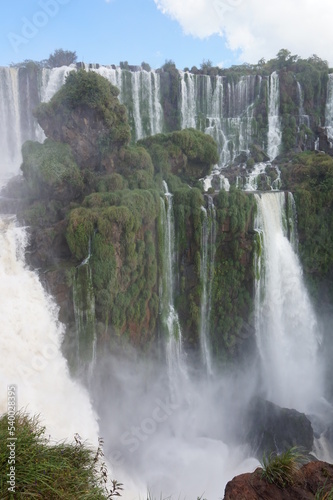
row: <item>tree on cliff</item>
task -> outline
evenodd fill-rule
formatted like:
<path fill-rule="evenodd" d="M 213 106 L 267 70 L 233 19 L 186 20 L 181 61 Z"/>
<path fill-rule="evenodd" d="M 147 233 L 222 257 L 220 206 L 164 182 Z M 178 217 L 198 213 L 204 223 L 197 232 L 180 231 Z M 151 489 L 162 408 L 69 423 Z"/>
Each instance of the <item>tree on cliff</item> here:
<path fill-rule="evenodd" d="M 68 66 L 77 62 L 77 56 L 75 51 L 69 51 L 61 49 L 56 49 L 52 55 L 51 53 L 47 61 L 47 65 L 51 68 L 59 67 L 64 66 Z"/>

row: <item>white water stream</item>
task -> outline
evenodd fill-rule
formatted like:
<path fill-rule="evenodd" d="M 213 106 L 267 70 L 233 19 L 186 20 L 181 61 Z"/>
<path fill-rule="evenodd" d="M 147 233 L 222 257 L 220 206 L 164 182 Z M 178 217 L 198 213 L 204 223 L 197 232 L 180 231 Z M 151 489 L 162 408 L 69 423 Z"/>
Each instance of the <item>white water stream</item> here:
<path fill-rule="evenodd" d="M 27 233 L 25 228 L 18 227 L 13 216 L 0 216 L 0 317 L 1 330 L 0 341 L 1 362 L 0 371 L 1 388 L 0 395 L 0 414 L 7 411 L 6 386 L 15 384 L 17 388 L 17 410 L 24 409 L 31 415 L 40 415 L 41 422 L 46 425 L 47 432 L 55 440 L 65 439 L 72 440 L 75 433 L 79 433 L 83 440 L 88 439 L 93 446 L 98 446 L 98 427 L 95 414 L 92 408 L 87 391 L 78 383 L 71 379 L 66 361 L 61 352 L 61 345 L 64 329 L 57 319 L 57 309 L 52 299 L 47 294 L 41 284 L 36 273 L 28 269 L 24 262 L 24 254 L 27 243 Z"/>
<path fill-rule="evenodd" d="M 316 318 L 304 282 L 300 262 L 287 236 L 287 219 L 285 213 L 285 192 L 265 193 L 256 196 L 258 211 L 256 226 L 262 241 L 260 262 L 258 266 L 260 273 L 256 294 L 256 324 L 257 344 L 260 352 L 263 369 L 263 382 L 268 399 L 284 407 L 294 408 L 300 411 L 311 411 L 322 394 L 323 386 L 321 367 L 318 355 L 318 349 L 321 338 Z"/>

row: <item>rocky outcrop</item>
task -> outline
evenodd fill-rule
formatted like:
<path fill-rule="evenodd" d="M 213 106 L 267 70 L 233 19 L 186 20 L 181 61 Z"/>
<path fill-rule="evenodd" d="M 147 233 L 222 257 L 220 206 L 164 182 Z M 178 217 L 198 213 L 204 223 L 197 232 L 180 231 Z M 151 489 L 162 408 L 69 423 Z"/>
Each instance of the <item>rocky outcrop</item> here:
<path fill-rule="evenodd" d="M 54 141 L 69 144 L 76 162 L 81 169 L 87 168 L 94 171 L 110 172 L 114 170 L 114 155 L 121 147 L 129 143 L 130 137 L 130 128 L 127 121 L 126 108 L 120 104 L 117 97 L 119 92 L 117 88 L 112 86 L 107 80 L 94 72 L 80 70 L 76 72 L 71 72 L 68 77 L 66 83 L 49 103 L 42 103 L 35 113 L 36 117 L 47 137 Z"/>
<path fill-rule="evenodd" d="M 256 397 L 250 402 L 246 418 L 247 423 L 246 425 L 245 440 L 250 444 L 252 451 L 259 460 L 262 459 L 263 455 L 268 455 L 273 452 L 281 452 L 295 446 L 301 447 L 306 453 L 310 453 L 312 449 L 314 436 L 311 423 L 305 414 L 299 412 L 293 409 L 282 408 L 272 402 Z"/>
<path fill-rule="evenodd" d="M 327 132 L 327 129 L 323 127 L 318 127 L 317 131 L 318 133 L 318 137 L 319 141 L 318 146 L 319 151 L 325 152 L 325 153 L 331 155 L 329 156 L 333 156 L 333 145 L 332 141 L 329 140 Z"/>
<path fill-rule="evenodd" d="M 333 486 L 333 465 L 319 461 L 309 463 L 300 468 L 294 475 L 292 484 L 285 488 L 280 488 L 275 484 L 271 484 L 262 477 L 262 469 L 258 468 L 255 472 L 243 474 L 236 477 L 226 484 L 224 500 L 299 500 L 322 499 L 327 499 L 331 498 Z"/>

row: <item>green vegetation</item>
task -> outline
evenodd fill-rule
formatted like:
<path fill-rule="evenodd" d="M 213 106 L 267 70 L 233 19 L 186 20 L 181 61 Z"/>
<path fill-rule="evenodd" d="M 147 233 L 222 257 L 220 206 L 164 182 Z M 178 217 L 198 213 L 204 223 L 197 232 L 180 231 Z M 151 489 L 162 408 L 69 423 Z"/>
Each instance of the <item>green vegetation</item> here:
<path fill-rule="evenodd" d="M 333 267 L 333 220 L 332 216 L 333 204 L 333 158 L 325 154 L 310 152 L 297 154 L 291 162 L 281 168 L 285 187 L 293 192 L 297 208 L 298 220 L 299 252 L 311 293 L 316 300 L 331 302 L 333 298 L 332 271 Z"/>
<path fill-rule="evenodd" d="M 179 87 L 179 74 L 174 62 L 168 59 L 162 67 L 161 78 L 161 102 L 164 114 L 165 128 L 166 132 L 171 132 L 181 128 L 180 104 Z"/>
<path fill-rule="evenodd" d="M 7 475 L 10 471 L 8 441 L 8 415 L 4 414 L 0 419 L 0 468 L 1 472 L 0 495 L 3 500 L 30 498 L 56 500 L 56 499 L 71 500 L 81 499 L 86 500 L 110 499 L 119 496 L 123 486 L 116 481 L 112 481 L 111 491 L 107 487 L 107 469 L 102 460 L 103 455 L 102 446 L 103 442 L 101 439 L 97 451 L 82 443 L 79 436 L 75 435 L 75 443 L 69 444 L 63 442 L 51 444 L 45 435 L 45 428 L 40 425 L 37 417 L 31 417 L 23 412 L 17 412 L 15 416 L 15 495 L 8 491 Z"/>
<path fill-rule="evenodd" d="M 333 500 L 333 487 L 329 490 L 326 488 L 330 486 L 328 485 L 325 484 L 325 485 L 317 490 L 315 496 L 315 500 Z"/>
<path fill-rule="evenodd" d="M 170 134 L 158 134 L 139 141 L 138 144 L 148 150 L 152 159 L 156 172 L 161 173 L 164 179 L 171 173 L 178 176 L 184 182 L 188 182 L 194 184 L 201 178 L 210 173 L 212 165 L 218 163 L 218 156 L 216 143 L 211 137 L 197 130 L 189 128 L 181 131 L 177 131 Z"/>
<path fill-rule="evenodd" d="M 74 71 L 69 74 L 65 84 L 49 103 L 42 105 L 35 113 L 48 136 L 70 143 L 66 145 L 48 138 L 43 145 L 28 141 L 23 148 L 23 174 L 29 188 L 29 205 L 23 212 L 24 221 L 37 227 L 44 227 L 44 242 L 60 241 L 64 256 L 72 255 L 73 267 L 87 257 L 90 244 L 92 252 L 89 264 L 92 274 L 92 291 L 96 306 L 99 339 L 109 339 L 113 336 L 129 336 L 137 343 L 149 343 L 157 329 L 162 263 L 161 193 L 162 181 L 166 180 L 173 197 L 176 240 L 176 263 L 179 274 L 175 292 L 175 300 L 186 342 L 197 345 L 200 320 L 203 203 L 202 188 L 199 179 L 210 173 L 212 165 L 218 162 L 217 146 L 211 137 L 195 129 L 180 130 L 180 77 L 173 61 L 166 61 L 160 72 L 161 97 L 167 133 L 150 136 L 131 145 L 129 121 L 134 124 L 133 75 L 126 60 L 122 65 L 122 97 L 128 104 L 128 114 L 118 99 L 118 90 L 96 72 Z M 316 125 L 323 122 L 328 73 L 328 64 L 315 56 L 304 60 L 283 49 L 269 62 L 262 60 L 256 65 L 240 65 L 228 69 L 214 68 L 210 60 L 203 60 L 200 69 L 192 68 L 198 75 L 209 75 L 213 89 L 216 75 L 225 75 L 225 82 L 238 82 L 243 75 L 258 75 L 251 80 L 255 99 L 251 124 L 253 142 L 250 147 L 250 157 L 244 160 L 250 169 L 256 162 L 265 161 L 268 121 L 268 77 L 274 71 L 279 72 L 283 154 L 311 143 Z M 231 188 L 230 193 L 221 192 L 214 198 L 217 220 L 216 263 L 212 286 L 212 309 L 210 322 L 215 357 L 223 362 L 236 358 L 246 349 L 245 331 L 251 321 L 254 247 L 260 244 L 250 227 L 255 209 L 254 197 Z M 333 225 L 332 216 L 333 160 L 326 155 L 301 153 L 281 167 L 285 187 L 294 191 L 298 213 L 299 248 L 307 279 L 313 295 L 332 302 Z M 302 86 L 305 113 L 311 115 L 311 130 L 298 122 L 299 98 L 297 82 Z M 148 107 L 140 102 L 143 132 L 149 133 Z M 235 135 L 228 145 L 232 153 L 239 140 L 239 134 L 231 123 L 229 132 Z M 68 52 L 59 50 L 49 64 L 56 66 Z M 205 115 L 196 118 L 203 131 L 207 127 Z M 198 78 L 200 92 L 204 92 L 207 78 Z M 269 188 L 263 176 L 259 185 L 263 190 Z M 272 168 L 267 173 L 272 179 L 276 172 Z M 141 63 L 145 71 L 151 70 L 146 63 Z M 57 233 L 52 226 L 57 223 L 59 228 Z"/>
<path fill-rule="evenodd" d="M 68 66 L 77 62 L 77 56 L 75 50 L 74 52 L 66 50 L 60 49 L 56 49 L 53 54 L 51 54 L 46 62 L 46 65 L 51 68 L 59 67 L 64 66 Z"/>
<path fill-rule="evenodd" d="M 222 191 L 214 198 L 215 203 L 217 222 L 217 231 L 215 265 L 215 272 L 212 287 L 211 327 L 213 352 L 217 359 L 223 362 L 234 360 L 241 355 L 244 348 L 242 337 L 246 327 L 246 319 L 250 317 L 252 308 L 253 264 L 253 257 L 254 247 L 256 243 L 254 237 L 248 231 L 251 227 L 254 212 L 256 208 L 254 197 L 232 188 L 229 193 Z"/>
<path fill-rule="evenodd" d="M 176 307 L 178 312 L 184 336 L 189 343 L 194 344 L 198 342 L 200 319 L 200 308 L 202 287 L 200 269 L 201 271 L 201 251 L 202 215 L 203 197 L 199 189 L 186 187 L 175 190 L 173 200 L 175 230 L 177 257 L 178 262 L 175 266 L 177 270 L 180 285 L 175 298 Z"/>
<path fill-rule="evenodd" d="M 157 286 L 157 255 L 155 239 L 155 230 L 160 208 L 160 197 L 158 191 L 134 190 L 124 190 L 115 192 L 94 193 L 86 197 L 81 207 L 70 210 L 66 235 L 67 241 L 73 255 L 79 261 L 87 257 L 90 240 L 92 255 L 90 261 L 92 272 L 92 280 L 96 304 L 96 318 L 104 324 L 106 331 L 110 328 L 116 334 L 136 333 L 136 341 L 149 338 L 154 334 L 158 311 Z"/>
<path fill-rule="evenodd" d="M 81 173 L 77 165 L 74 160 L 70 147 L 65 144 L 46 139 L 43 145 L 37 142 L 29 141 L 25 142 L 22 148 L 23 162 L 21 168 L 24 176 L 27 181 L 33 196 L 37 198 L 47 199 L 62 200 L 69 198 L 74 199 L 81 195 L 83 190 L 83 181 Z"/>
<path fill-rule="evenodd" d="M 130 129 L 127 120 L 126 108 L 120 104 L 117 98 L 119 90 L 111 84 L 104 78 L 95 72 L 82 69 L 78 71 L 73 71 L 69 73 L 64 84 L 48 103 L 42 103 L 35 112 L 35 116 L 41 125 L 47 121 L 54 121 L 55 123 L 60 120 L 59 127 L 71 119 L 71 112 L 77 108 L 94 110 L 103 122 L 107 130 L 101 131 L 100 143 L 99 146 L 103 154 L 111 149 L 128 143 L 130 139 Z"/>
<path fill-rule="evenodd" d="M 264 456 L 261 464 L 262 466 L 262 477 L 271 484 L 275 484 L 281 488 L 285 488 L 293 483 L 295 474 L 304 462 L 304 457 L 297 447 L 294 447 L 278 455 L 274 453 L 270 454 L 268 458 Z"/>

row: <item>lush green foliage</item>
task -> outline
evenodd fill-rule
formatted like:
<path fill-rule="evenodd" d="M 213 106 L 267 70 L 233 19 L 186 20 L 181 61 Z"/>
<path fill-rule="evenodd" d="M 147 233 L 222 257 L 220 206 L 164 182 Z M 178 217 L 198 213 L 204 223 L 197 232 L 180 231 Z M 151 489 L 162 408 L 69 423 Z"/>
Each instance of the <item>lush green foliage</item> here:
<path fill-rule="evenodd" d="M 80 171 L 73 158 L 70 147 L 68 145 L 47 139 L 43 144 L 37 142 L 29 141 L 25 142 L 22 148 L 23 162 L 21 167 L 23 174 L 29 185 L 34 196 L 50 199 L 61 199 L 70 197 L 74 199 L 82 193 L 83 187 L 83 180 Z"/>
<path fill-rule="evenodd" d="M 64 66 L 68 66 L 75 63 L 77 60 L 77 56 L 75 50 L 74 52 L 66 50 L 60 49 L 56 49 L 53 54 L 50 55 L 47 61 L 47 65 L 51 68 L 59 67 Z"/>
<path fill-rule="evenodd" d="M 106 329 L 110 328 L 118 334 L 127 332 L 136 333 L 136 342 L 154 332 L 158 312 L 157 283 L 157 252 L 155 246 L 155 225 L 160 211 L 160 197 L 158 191 L 132 190 L 124 190 L 115 192 L 93 193 L 84 200 L 83 206 L 72 210 L 69 215 L 67 234 L 67 240 L 73 255 L 80 261 L 88 255 L 89 240 L 91 243 L 92 255 L 90 261 L 96 306 L 96 315 L 98 320 L 103 322 Z"/>
<path fill-rule="evenodd" d="M 176 267 L 180 286 L 176 295 L 176 305 L 179 315 L 184 336 L 188 342 L 194 344 L 198 342 L 200 318 L 200 308 L 202 287 L 200 270 L 201 268 L 201 254 L 202 212 L 202 208 L 204 201 L 201 193 L 197 188 L 191 189 L 187 186 L 174 192 L 173 202 L 174 214 L 176 243 L 177 259 Z"/>
<path fill-rule="evenodd" d="M 149 154 L 145 148 L 136 145 L 132 145 L 122 148 L 119 152 L 119 159 L 117 163 L 117 171 L 126 178 L 130 180 L 133 175 L 138 171 L 145 171 L 152 180 L 154 169 L 152 160 Z"/>
<path fill-rule="evenodd" d="M 284 488 L 292 484 L 294 480 L 294 476 L 297 471 L 304 462 L 304 457 L 297 447 L 293 447 L 279 455 L 272 453 L 268 458 L 264 456 L 262 462 L 262 477 L 270 483 L 278 486 Z"/>
<path fill-rule="evenodd" d="M 252 307 L 253 261 L 253 254 L 254 246 L 253 235 L 248 233 L 252 222 L 255 206 L 254 197 L 232 188 L 229 193 L 221 191 L 214 199 L 217 212 L 217 232 L 215 266 L 215 273 L 213 281 L 211 319 L 212 344 L 215 356 L 222 361 L 229 361 L 242 353 L 242 338 L 247 336 L 248 325 L 245 319 L 250 317 Z"/>
<path fill-rule="evenodd" d="M 127 120 L 126 108 L 120 104 L 117 98 L 119 90 L 103 77 L 93 71 L 87 71 L 81 69 L 78 71 L 71 71 L 68 75 L 65 83 L 53 97 L 49 103 L 42 103 L 35 112 L 35 115 L 41 124 L 45 118 L 51 120 L 57 117 L 63 121 L 69 120 L 71 111 L 79 108 L 84 109 L 85 107 L 95 111 L 105 124 L 109 131 L 108 135 L 101 137 L 101 147 L 107 150 L 113 145 L 118 144 L 127 144 L 130 139 L 130 129 Z"/>
<path fill-rule="evenodd" d="M 331 283 L 333 264 L 333 158 L 327 155 L 308 152 L 296 155 L 292 162 L 282 167 L 283 177 L 286 188 L 294 192 L 297 209 L 298 219 L 299 252 L 309 284 L 311 284 L 311 291 L 313 295 L 322 301 L 324 296 L 322 287 L 323 281 L 327 284 L 331 302 L 333 298 L 333 287 Z"/>
<path fill-rule="evenodd" d="M 64 442 L 51 444 L 45 435 L 45 428 L 40 425 L 37 417 L 30 417 L 27 413 L 17 412 L 15 416 L 15 432 L 16 436 L 15 446 L 15 498 L 21 499 L 25 498 L 74 500 L 79 499 L 94 500 L 112 498 L 122 490 L 122 485 L 113 481 L 113 492 L 107 490 L 105 483 L 107 472 L 105 465 L 101 460 L 103 453 L 100 445 L 96 451 L 82 444 L 79 437 L 75 435 L 75 443 L 69 445 Z M 0 494 L 2 500 L 9 500 L 14 497 L 8 490 L 7 482 L 9 470 L 8 459 L 9 455 L 8 440 L 8 417 L 5 413 L 0 419 L 0 467 L 1 471 Z"/>
<path fill-rule="evenodd" d="M 165 124 L 165 128 L 167 132 L 170 132 L 182 128 L 180 127 L 181 119 L 180 113 L 179 78 L 179 74 L 174 62 L 170 60 L 163 65 L 161 75 L 160 73 L 161 85 L 161 101 L 164 114 Z"/>
<path fill-rule="evenodd" d="M 199 179 L 209 174 L 212 166 L 218 162 L 218 156 L 216 143 L 210 136 L 194 129 L 186 129 L 181 131 L 177 131 L 170 134 L 158 134 L 139 141 L 138 144 L 146 148 L 150 154 L 156 171 L 162 173 L 164 178 L 171 173 L 180 177 L 182 181 L 187 182 L 194 183 Z"/>

